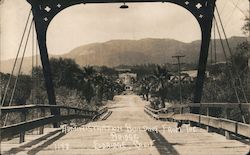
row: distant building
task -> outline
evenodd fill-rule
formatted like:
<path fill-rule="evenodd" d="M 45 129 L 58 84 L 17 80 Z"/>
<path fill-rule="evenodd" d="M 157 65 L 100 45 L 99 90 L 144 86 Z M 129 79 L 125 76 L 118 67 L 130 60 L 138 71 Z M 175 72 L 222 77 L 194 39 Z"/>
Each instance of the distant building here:
<path fill-rule="evenodd" d="M 117 72 L 121 73 L 131 72 L 131 69 L 128 69 L 118 68 L 114 70 L 119 71 Z"/>
<path fill-rule="evenodd" d="M 191 77 L 193 81 L 197 76 L 198 72 L 198 70 L 190 70 L 188 71 L 183 71 L 180 73 L 185 74 L 186 74 L 190 77 Z M 210 75 L 208 71 L 206 71 L 205 74 L 206 77 L 209 77 Z"/>
<path fill-rule="evenodd" d="M 137 78 L 137 74 L 133 73 L 130 73 L 126 72 L 128 73 L 123 73 L 119 74 L 119 78 L 122 83 L 126 85 L 133 84 L 133 83 L 136 79 Z"/>
<path fill-rule="evenodd" d="M 194 80 L 195 79 L 186 74 L 182 74 L 181 77 L 181 82 L 184 83 L 192 83 Z M 174 84 L 178 84 L 179 82 L 179 75 L 173 75 L 172 77 L 171 75 L 169 82 L 173 83 Z"/>
<path fill-rule="evenodd" d="M 126 72 L 128 73 L 123 73 L 119 74 L 119 81 L 123 84 L 125 85 L 125 90 L 133 90 L 133 85 L 137 78 L 137 74 L 133 73 Z"/>
<path fill-rule="evenodd" d="M 181 74 L 181 82 L 184 83 L 190 83 L 194 82 L 197 77 L 198 70 L 190 70 L 188 71 L 182 71 Z M 179 82 L 179 76 L 178 74 L 176 75 L 171 76 L 169 82 L 176 84 L 180 83 Z M 206 77 L 209 77 L 209 73 L 207 70 L 205 73 Z"/>

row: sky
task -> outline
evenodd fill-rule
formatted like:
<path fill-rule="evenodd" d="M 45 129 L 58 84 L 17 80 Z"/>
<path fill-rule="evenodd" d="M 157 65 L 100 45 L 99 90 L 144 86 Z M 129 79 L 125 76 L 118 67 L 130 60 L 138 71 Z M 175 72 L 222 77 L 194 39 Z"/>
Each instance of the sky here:
<path fill-rule="evenodd" d="M 47 42 L 49 54 L 61 54 L 66 53 L 79 46 L 96 42 L 103 42 L 115 39 L 131 39 L 154 38 L 167 38 L 174 39 L 185 42 L 189 42 L 201 39 L 200 29 L 197 22 L 190 12 L 179 6 L 169 3 L 129 3 L 129 9 L 121 9 L 119 8 L 121 4 L 96 4 L 76 5 L 68 8 L 59 13 L 51 22 L 47 34 Z M 25 0 L 4 0 L 2 4 L 0 4 L 0 44 L 0 59 L 3 60 L 13 58 L 15 57 L 28 14 L 31 7 Z M 217 0 L 217 5 L 223 21 L 228 37 L 235 36 L 244 36 L 241 29 L 244 23 L 245 16 L 248 15 L 248 0 Z M 25 56 L 30 56 L 32 52 L 31 49 L 31 40 L 30 42 Z M 238 7 L 234 7 L 236 3 Z"/>

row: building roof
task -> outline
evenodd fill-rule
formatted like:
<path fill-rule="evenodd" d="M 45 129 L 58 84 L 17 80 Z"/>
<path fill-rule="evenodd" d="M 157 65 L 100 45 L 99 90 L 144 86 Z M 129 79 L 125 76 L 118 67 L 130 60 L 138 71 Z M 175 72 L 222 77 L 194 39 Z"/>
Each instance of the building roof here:
<path fill-rule="evenodd" d="M 197 77 L 197 72 L 199 71 L 195 70 L 190 70 L 188 71 L 184 71 L 180 72 L 183 73 L 187 74 L 191 77 L 193 78 Z"/>

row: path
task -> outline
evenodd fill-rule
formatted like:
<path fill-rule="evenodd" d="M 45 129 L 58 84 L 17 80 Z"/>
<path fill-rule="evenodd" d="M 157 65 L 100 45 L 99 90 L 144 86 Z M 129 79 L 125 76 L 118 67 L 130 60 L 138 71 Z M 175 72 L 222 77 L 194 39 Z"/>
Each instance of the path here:
<path fill-rule="evenodd" d="M 209 154 L 217 155 L 245 155 L 249 150 L 250 146 L 235 140 L 228 140 L 223 136 L 213 133 L 207 133 L 206 130 L 196 128 L 192 128 L 186 125 L 182 126 L 182 132 L 176 132 L 176 123 L 170 122 L 164 122 L 152 119 L 146 114 L 145 114 L 143 110 L 145 103 L 141 98 L 135 95 L 125 95 L 123 96 L 116 96 L 114 102 L 108 106 L 112 112 L 111 116 L 106 120 L 102 121 L 92 122 L 66 134 L 59 132 L 47 141 L 44 141 L 39 144 L 33 145 L 29 147 L 24 147 L 22 151 L 18 154 L 26 153 L 24 154 L 54 155 L 58 154 L 63 155 L 109 155 L 167 155 L 211 155 Z"/>

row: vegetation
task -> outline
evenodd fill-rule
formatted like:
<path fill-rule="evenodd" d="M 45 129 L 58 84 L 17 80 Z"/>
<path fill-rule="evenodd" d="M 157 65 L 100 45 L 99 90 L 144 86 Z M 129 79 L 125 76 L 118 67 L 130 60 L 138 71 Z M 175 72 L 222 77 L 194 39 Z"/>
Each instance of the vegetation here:
<path fill-rule="evenodd" d="M 166 106 L 166 101 L 173 103 L 178 103 L 180 99 L 179 96 L 179 84 L 174 82 L 169 79 L 175 77 L 178 73 L 177 74 L 177 70 L 174 66 L 168 65 L 154 65 L 154 69 L 149 68 L 149 69 L 144 72 L 144 77 L 140 78 L 139 76 L 138 80 L 139 86 L 140 88 L 138 92 L 138 94 L 143 96 L 144 99 L 151 102 L 151 107 L 156 109 L 163 108 Z M 182 97 L 185 102 L 190 102 L 191 99 L 193 95 L 194 83 L 195 82 L 189 81 L 185 83 L 182 78 Z M 168 70 L 168 67 L 172 69 L 172 71 Z M 192 67 L 188 68 L 192 70 Z M 183 78 L 184 74 L 182 74 Z M 136 67 L 139 68 L 139 66 Z M 144 68 L 144 66 L 141 67 Z M 136 69 L 139 70 L 141 69 Z"/>
<path fill-rule="evenodd" d="M 6 99 L 4 103 L 2 104 L 5 106 L 15 103 L 19 105 L 24 105 L 28 99 L 31 93 L 31 86 L 32 88 L 30 81 L 31 81 L 31 77 L 30 76 L 21 74 L 18 77 L 18 81 L 17 78 L 17 77 L 13 77 L 12 81 L 10 83 L 10 87 L 14 88 L 14 84 L 16 80 L 17 80 L 16 91 L 14 93 L 9 87 L 8 92 L 5 98 Z M 5 90 L 6 85 L 9 77 L 9 74 L 6 74 L 0 73 L 1 75 L 1 90 Z M 1 104 L 4 95 L 4 91 L 1 91 Z M 15 93 L 14 94 L 14 95 L 11 94 Z M 12 99 L 12 103 L 11 101 Z"/>
<path fill-rule="evenodd" d="M 250 86 L 249 79 L 249 72 L 248 61 L 250 57 L 249 56 L 249 44 L 246 42 L 243 43 L 238 45 L 238 46 L 234 51 L 227 64 L 226 63 L 216 64 L 208 68 L 211 77 L 207 79 L 204 89 L 204 94 L 203 101 L 206 102 L 225 102 L 238 103 L 238 101 L 236 93 L 237 92 L 240 101 L 242 102 L 246 102 L 246 99 L 244 98 L 243 89 L 248 101 L 250 100 L 250 95 L 249 97 L 250 92 L 249 90 Z"/>
<path fill-rule="evenodd" d="M 52 76 L 55 88 L 56 96 L 58 104 L 81 107 L 90 108 L 96 108 L 102 105 L 103 100 L 112 100 L 115 95 L 121 92 L 122 88 L 115 80 L 117 77 L 117 73 L 113 69 L 105 67 L 100 67 L 98 72 L 94 67 L 86 66 L 82 68 L 76 64 L 74 60 L 70 59 L 62 59 L 64 58 L 54 59 L 53 57 L 50 61 L 52 72 Z M 16 90 L 14 95 L 14 99 L 12 104 L 19 105 L 32 103 L 35 104 L 44 104 L 48 103 L 43 74 L 41 67 L 35 67 L 32 72 L 32 76 L 30 75 L 19 75 Z M 6 86 L 9 76 L 10 75 L 1 73 L 1 87 Z M 4 105 L 8 105 L 9 101 L 11 97 L 10 93 L 6 93 L 8 94 L 4 103 Z M 11 89 L 14 86 L 13 81 L 18 77 L 13 76 L 10 87 Z M 10 89 L 7 91 L 9 92 L 12 90 Z M 3 90 L 1 95 L 3 97 Z"/>
<path fill-rule="evenodd" d="M 245 19 L 245 23 L 243 27 L 242 28 L 243 32 L 246 34 L 248 34 L 250 30 L 250 17 L 246 17 Z"/>
<path fill-rule="evenodd" d="M 165 101 L 167 97 L 169 87 L 168 89 L 168 82 L 170 79 L 171 74 L 169 72 L 165 67 L 157 66 L 156 70 L 154 72 L 153 76 L 152 76 L 154 80 L 154 84 L 153 82 L 152 87 L 151 93 L 154 94 L 154 95 L 159 97 L 161 101 L 160 104 L 160 108 L 165 108 Z"/>
<path fill-rule="evenodd" d="M 233 48 L 232 54 L 229 58 L 227 63 L 221 63 L 215 64 L 208 66 L 209 75 L 206 79 L 204 85 L 202 102 L 216 102 L 220 103 L 224 102 L 235 103 L 241 102 L 239 103 L 249 102 L 250 98 L 250 74 L 249 69 L 250 49 L 249 51 L 250 46 L 248 42 L 241 42 L 234 50 Z M 146 100 L 150 100 L 147 96 L 155 97 L 157 101 L 151 102 L 151 106 L 156 109 L 165 107 L 165 99 L 173 103 L 179 100 L 178 87 L 178 83 L 177 85 L 169 81 L 169 77 L 167 73 L 166 75 L 167 67 L 170 74 L 176 74 L 176 68 L 170 65 L 165 65 L 164 67 L 156 66 L 151 65 L 149 69 L 145 71 L 144 67 L 140 71 L 140 75 L 144 75 L 144 78 L 139 78 L 139 80 L 141 87 L 139 94 L 143 96 Z M 185 103 L 192 101 L 194 88 L 194 81 L 189 83 L 182 83 L 182 96 Z M 232 120 L 234 116 L 240 116 L 244 110 L 240 109 L 235 109 L 231 111 Z M 249 33 L 249 18 L 247 18 L 245 26 L 243 28 L 245 33 Z M 216 116 L 223 113 L 218 111 L 218 109 L 215 109 L 210 112 Z M 193 69 L 192 65 L 188 65 L 183 66 L 186 70 Z M 152 68 L 156 68 L 154 72 Z M 241 117 L 236 118 L 241 121 L 240 119 Z M 149 78 L 152 76 L 153 78 Z"/>

